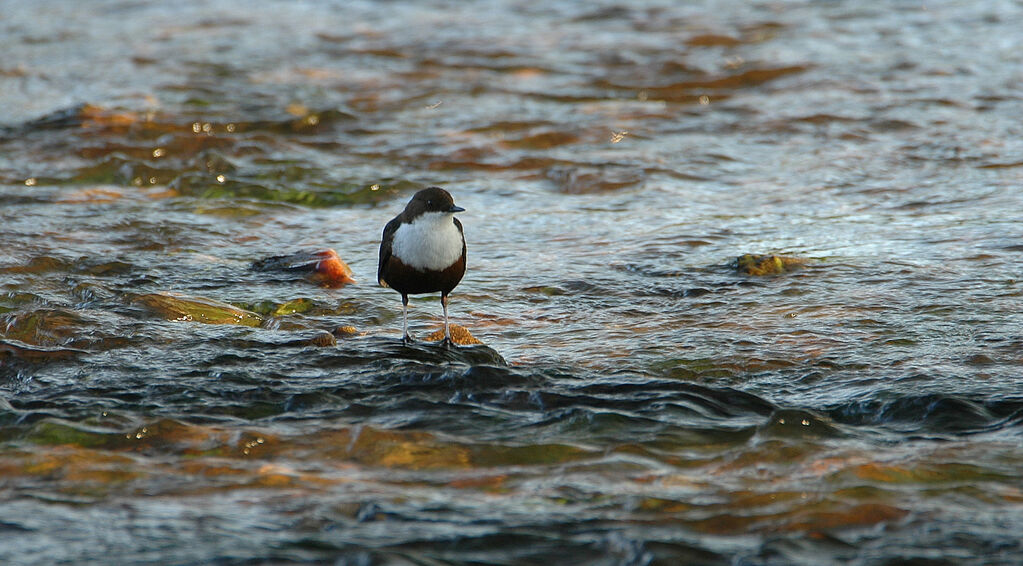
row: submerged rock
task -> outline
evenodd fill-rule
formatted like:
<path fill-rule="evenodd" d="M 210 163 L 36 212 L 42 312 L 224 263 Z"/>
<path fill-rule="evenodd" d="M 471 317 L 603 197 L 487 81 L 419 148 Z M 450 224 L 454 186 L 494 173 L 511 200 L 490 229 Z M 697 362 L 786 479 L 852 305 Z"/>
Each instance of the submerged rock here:
<path fill-rule="evenodd" d="M 754 276 L 775 275 L 801 269 L 808 261 L 802 258 L 774 255 L 759 255 L 747 254 L 737 258 L 733 265 L 739 272 Z"/>
<path fill-rule="evenodd" d="M 308 312 L 314 308 L 314 304 L 312 300 L 304 298 L 300 298 L 298 299 L 290 300 L 275 306 L 272 311 L 272 316 L 283 316 Z"/>
<path fill-rule="evenodd" d="M 31 362 L 42 362 L 74 359 L 83 354 L 87 351 L 71 348 L 66 348 L 35 346 L 16 340 L 0 339 L 0 366 L 4 365 L 5 361 L 13 359 Z"/>
<path fill-rule="evenodd" d="M 559 192 L 569 194 L 587 194 L 609 192 L 633 187 L 643 182 L 646 176 L 644 170 L 636 168 L 609 166 L 595 167 L 586 166 L 564 167 L 549 168 L 544 175 L 555 184 Z"/>
<path fill-rule="evenodd" d="M 233 324 L 254 327 L 260 326 L 264 320 L 261 316 L 253 312 L 239 308 L 230 304 L 202 297 L 193 297 L 171 292 L 162 292 L 136 296 L 131 303 L 145 307 L 148 310 L 168 320 L 192 321 L 209 324 Z"/>
<path fill-rule="evenodd" d="M 49 129 L 82 128 L 88 127 L 99 128 L 125 128 L 147 119 L 143 113 L 120 111 L 91 104 L 80 104 L 71 107 L 59 110 L 22 124 L 21 128 L 26 131 Z"/>
<path fill-rule="evenodd" d="M 49 346 L 54 346 L 67 344 L 77 336 L 81 328 L 87 321 L 79 314 L 69 310 L 61 309 L 42 309 L 34 311 L 11 313 L 0 316 L 0 333 L 4 338 L 16 340 L 32 345 Z"/>
<path fill-rule="evenodd" d="M 807 410 L 795 409 L 776 409 L 769 417 L 766 423 L 758 427 L 758 434 L 765 436 L 779 438 L 835 438 L 845 436 L 841 429 L 832 421 L 826 417 Z"/>
<path fill-rule="evenodd" d="M 325 287 L 338 288 L 356 282 L 348 265 L 342 261 L 336 252 L 332 249 L 312 252 L 302 252 L 281 256 L 275 256 L 256 261 L 252 265 L 252 270 L 264 272 L 282 272 L 300 275 L 306 280 Z"/>
<path fill-rule="evenodd" d="M 429 364 L 446 365 L 452 363 L 466 364 L 472 366 L 506 366 L 507 362 L 496 350 L 482 343 L 462 346 L 453 346 L 438 342 L 429 342 L 421 340 L 406 344 L 399 338 L 367 337 L 358 341 L 346 341 L 345 344 L 356 347 L 377 357 L 385 358 L 393 363 L 399 363 L 403 360 Z"/>
<path fill-rule="evenodd" d="M 349 325 L 343 325 L 339 326 L 332 331 L 332 335 L 338 338 L 347 338 L 357 336 L 361 333 L 353 326 Z"/>
<path fill-rule="evenodd" d="M 286 345 L 296 347 L 307 347 L 311 346 L 316 347 L 329 347 L 336 346 L 337 342 L 335 337 L 332 333 L 325 331 L 320 331 L 311 337 L 294 340 L 287 342 Z"/>

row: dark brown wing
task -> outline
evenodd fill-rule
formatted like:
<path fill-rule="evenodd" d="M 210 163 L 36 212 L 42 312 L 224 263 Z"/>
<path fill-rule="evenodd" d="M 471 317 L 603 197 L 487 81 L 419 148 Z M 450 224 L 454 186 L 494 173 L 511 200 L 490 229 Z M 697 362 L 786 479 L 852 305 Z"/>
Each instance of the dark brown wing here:
<path fill-rule="evenodd" d="M 461 222 L 457 218 L 453 218 L 455 224 L 459 231 L 462 236 L 462 262 L 464 266 L 466 257 L 466 246 L 464 236 L 464 231 Z"/>
<path fill-rule="evenodd" d="M 387 223 L 384 228 L 379 252 L 378 275 L 378 283 L 383 286 L 388 286 L 383 277 L 384 269 L 390 259 L 392 251 L 392 244 L 394 236 L 401 222 L 401 218 L 399 215 Z"/>

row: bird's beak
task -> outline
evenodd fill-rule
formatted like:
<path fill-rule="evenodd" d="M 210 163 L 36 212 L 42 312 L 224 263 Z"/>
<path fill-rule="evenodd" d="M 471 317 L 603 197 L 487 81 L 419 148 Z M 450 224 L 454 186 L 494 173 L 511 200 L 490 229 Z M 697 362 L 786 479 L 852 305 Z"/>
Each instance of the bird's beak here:
<path fill-rule="evenodd" d="M 454 205 L 452 205 L 447 211 L 447 212 L 452 213 L 464 212 L 465 210 L 464 208 Z"/>

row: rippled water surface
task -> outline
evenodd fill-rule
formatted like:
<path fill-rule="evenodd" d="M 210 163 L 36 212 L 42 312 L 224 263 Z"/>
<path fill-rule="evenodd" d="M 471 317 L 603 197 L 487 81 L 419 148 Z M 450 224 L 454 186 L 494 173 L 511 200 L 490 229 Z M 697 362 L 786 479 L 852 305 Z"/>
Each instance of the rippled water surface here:
<path fill-rule="evenodd" d="M 1023 294 L 1019 280 L 1023 256 L 1023 6 L 1018 2 L 360 2 L 2 1 L 0 5 L 0 538 L 0 562 L 7 564 L 104 563 L 217 564 L 1006 564 L 1023 562 Z M 451 300 L 452 318 L 485 344 L 446 349 L 426 340 L 402 346 L 400 298 L 374 283 L 380 231 L 417 189 L 443 185 L 462 207 L 470 267 Z M 357 284 L 328 289 L 298 272 L 253 270 L 259 259 L 331 248 L 350 265 Z M 412 299 L 411 328 L 422 339 L 439 327 L 440 303 L 432 296 Z"/>

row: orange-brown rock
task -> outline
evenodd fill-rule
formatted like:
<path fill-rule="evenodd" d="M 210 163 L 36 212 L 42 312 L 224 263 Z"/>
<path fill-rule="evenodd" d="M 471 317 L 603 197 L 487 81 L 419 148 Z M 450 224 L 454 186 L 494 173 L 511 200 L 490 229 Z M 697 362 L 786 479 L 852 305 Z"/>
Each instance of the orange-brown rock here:
<path fill-rule="evenodd" d="M 325 287 L 338 288 L 356 282 L 349 266 L 343 261 L 333 249 L 311 252 L 303 252 L 282 256 L 273 256 L 252 263 L 252 270 L 269 272 L 271 271 L 297 273 L 302 275 L 306 280 Z"/>
<path fill-rule="evenodd" d="M 456 345 L 478 345 L 484 343 L 475 337 L 465 328 L 456 324 L 450 324 L 449 328 L 452 340 Z M 440 341 L 444 339 L 444 332 L 443 328 L 439 328 L 424 339 L 428 341 Z"/>
<path fill-rule="evenodd" d="M 340 259 L 336 252 L 332 248 L 324 251 L 314 253 L 313 256 L 320 258 L 313 266 L 313 272 L 309 279 L 326 287 L 337 288 L 356 282 L 352 275 L 352 271 L 348 265 Z"/>

